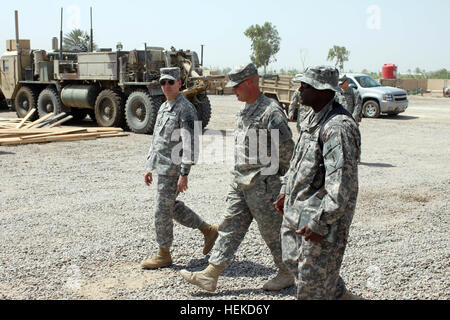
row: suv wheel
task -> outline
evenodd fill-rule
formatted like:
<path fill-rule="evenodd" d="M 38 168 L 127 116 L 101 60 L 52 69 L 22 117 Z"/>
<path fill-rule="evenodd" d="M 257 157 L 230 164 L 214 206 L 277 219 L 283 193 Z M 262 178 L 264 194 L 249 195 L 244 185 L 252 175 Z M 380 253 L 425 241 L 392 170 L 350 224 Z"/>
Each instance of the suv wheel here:
<path fill-rule="evenodd" d="M 377 101 L 373 100 L 369 100 L 365 102 L 363 106 L 363 115 L 368 118 L 378 118 L 380 115 L 380 107 Z"/>

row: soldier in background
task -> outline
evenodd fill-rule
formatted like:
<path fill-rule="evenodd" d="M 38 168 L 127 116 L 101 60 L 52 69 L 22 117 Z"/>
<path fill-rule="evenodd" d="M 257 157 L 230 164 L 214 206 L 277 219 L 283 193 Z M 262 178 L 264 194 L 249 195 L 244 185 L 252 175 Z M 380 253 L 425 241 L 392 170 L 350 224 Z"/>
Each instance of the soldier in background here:
<path fill-rule="evenodd" d="M 298 110 L 297 115 L 297 129 L 299 133 L 300 131 L 300 125 L 303 120 L 306 116 L 307 112 L 311 109 L 310 108 L 301 104 L 300 99 L 299 91 L 297 89 L 294 93 L 288 110 L 289 120 L 292 121 L 294 120 L 295 112 L 297 110 Z"/>
<path fill-rule="evenodd" d="M 349 86 L 349 80 L 344 74 L 339 80 L 339 84 L 342 90 L 342 93 L 336 95 L 337 102 L 339 102 L 353 117 L 357 123 L 361 122 L 362 116 L 362 100 L 360 95 L 357 89 L 352 86 Z"/>
<path fill-rule="evenodd" d="M 212 226 L 205 222 L 194 212 L 182 202 L 176 200 L 178 193 L 188 190 L 188 177 L 191 167 L 198 158 L 195 145 L 198 141 L 194 128 L 197 115 L 194 107 L 180 92 L 181 84 L 179 68 L 162 68 L 160 82 L 163 92 L 167 99 L 160 108 L 157 117 L 154 131 L 152 144 L 147 157 L 147 172 L 145 176 L 145 183 L 149 186 L 153 181 L 153 174 L 158 174 L 155 220 L 156 240 L 159 246 L 159 252 L 153 257 L 140 263 L 143 269 L 156 269 L 172 265 L 170 250 L 173 240 L 173 219 L 184 226 L 195 229 L 199 229 L 204 235 L 203 255 L 209 253 L 218 235 L 217 226 Z M 178 134 L 181 138 L 182 144 L 182 156 L 180 164 L 176 164 L 172 158 L 172 150 L 178 145 L 180 141 L 172 141 L 172 137 Z"/>
<path fill-rule="evenodd" d="M 360 133 L 357 125 L 349 113 L 335 101 L 335 93 L 341 92 L 338 83 L 339 71 L 332 67 L 318 67 L 309 69 L 299 78 L 301 82 L 300 93 L 302 102 L 313 109 L 303 121 L 300 136 L 291 161 L 289 170 L 283 178 L 283 185 L 275 205 L 276 209 L 284 217 L 281 231 L 283 254 L 283 260 L 291 269 L 296 276 L 298 299 L 318 299 L 320 300 L 357 298 L 346 291 L 343 279 L 339 275 L 341 265 L 348 238 L 349 230 L 355 210 L 358 191 L 358 167 L 357 162 L 360 151 Z"/>
<path fill-rule="evenodd" d="M 235 165 L 233 173 L 235 177 L 227 197 L 228 210 L 219 228 L 219 236 L 212 250 L 208 266 L 204 271 L 191 273 L 184 269 L 180 272 L 182 277 L 189 282 L 211 292 L 216 290 L 218 278 L 231 261 L 245 236 L 253 220 L 257 222 L 260 233 L 271 252 L 278 271 L 275 277 L 264 284 L 263 289 L 275 291 L 292 286 L 294 282 L 294 278 L 282 261 L 280 230 L 282 218 L 271 205 L 279 193 L 281 186 L 280 178 L 287 171 L 292 153 L 294 144 L 287 118 L 278 103 L 264 95 L 259 88 L 259 78 L 256 67 L 251 63 L 237 69 L 229 74 L 230 80 L 226 87 L 231 87 L 238 100 L 246 103 L 244 107 L 237 115 L 235 135 Z M 272 168 L 272 162 L 268 164 L 263 162 L 261 152 L 266 153 L 266 148 L 276 158 L 277 166 L 273 173 L 266 169 Z M 277 132 L 279 139 L 272 139 L 273 131 Z M 266 145 L 262 144 L 260 137 L 267 141 Z M 256 151 L 257 146 L 257 153 L 252 155 L 251 150 Z M 249 137 L 254 134 L 254 141 Z"/>

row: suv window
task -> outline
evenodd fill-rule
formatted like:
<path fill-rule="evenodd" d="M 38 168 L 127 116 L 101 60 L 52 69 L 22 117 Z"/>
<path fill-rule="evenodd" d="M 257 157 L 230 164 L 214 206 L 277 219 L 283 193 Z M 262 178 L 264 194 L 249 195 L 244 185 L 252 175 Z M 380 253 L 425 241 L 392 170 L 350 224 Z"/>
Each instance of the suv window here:
<path fill-rule="evenodd" d="M 355 77 L 355 78 L 359 83 L 361 86 L 365 88 L 380 87 L 381 85 L 380 83 L 371 77 L 369 76 L 357 76 L 359 77 Z"/>

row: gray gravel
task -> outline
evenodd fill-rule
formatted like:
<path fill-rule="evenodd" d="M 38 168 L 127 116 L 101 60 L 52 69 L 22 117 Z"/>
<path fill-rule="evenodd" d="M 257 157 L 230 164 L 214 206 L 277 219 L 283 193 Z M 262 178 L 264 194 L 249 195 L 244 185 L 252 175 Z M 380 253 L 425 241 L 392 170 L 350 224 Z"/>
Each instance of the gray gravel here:
<path fill-rule="evenodd" d="M 178 273 L 180 269 L 201 270 L 207 265 L 207 258 L 201 254 L 202 238 L 200 232 L 174 225 L 173 267 L 155 271 L 140 270 L 139 262 L 155 252 L 153 217 L 155 187 L 147 188 L 143 182 L 145 157 L 152 137 L 132 134 L 128 137 L 7 147 L 0 147 L 0 299 L 261 299 L 295 299 L 295 287 L 275 293 L 264 292 L 261 287 L 276 271 L 269 252 L 259 234 L 256 224 L 252 225 L 234 260 L 219 281 L 217 294 L 205 293 L 182 281 Z M 412 97 L 410 107 L 404 115 L 371 120 L 364 118 L 361 128 L 363 143 L 359 200 L 341 273 L 351 291 L 367 299 L 449 299 L 449 271 L 450 127 L 450 99 Z M 225 201 L 232 165 L 228 162 L 224 164 L 200 164 L 194 168 L 190 177 L 190 189 L 180 197 L 210 223 L 219 223 L 225 211 Z M 213 114 L 209 129 L 232 131 L 235 115 L 240 105 L 233 96 L 211 96 Z M 0 112 L 0 117 L 16 117 L 12 112 Z M 88 119 L 78 124 L 85 126 L 92 125 Z M 231 143 L 231 137 L 227 136 L 223 141 Z"/>

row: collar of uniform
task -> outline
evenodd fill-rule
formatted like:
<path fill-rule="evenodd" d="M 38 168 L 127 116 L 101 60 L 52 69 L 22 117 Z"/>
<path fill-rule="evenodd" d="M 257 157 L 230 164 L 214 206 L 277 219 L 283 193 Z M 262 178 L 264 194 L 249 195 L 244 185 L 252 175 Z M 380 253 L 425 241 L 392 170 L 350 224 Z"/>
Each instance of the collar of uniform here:
<path fill-rule="evenodd" d="M 167 109 L 167 111 L 173 111 L 174 106 L 177 104 L 182 97 L 182 95 L 180 92 L 175 99 L 171 101 L 167 101 L 164 104 L 164 109 Z"/>
<path fill-rule="evenodd" d="M 257 110 L 259 105 L 260 105 L 264 98 L 264 94 L 262 92 L 259 97 L 257 99 L 253 104 L 248 104 L 246 103 L 243 110 L 242 110 L 241 114 L 244 115 L 244 114 L 250 116 Z"/>
<path fill-rule="evenodd" d="M 322 110 L 317 113 L 313 112 L 310 112 L 309 116 L 302 122 L 301 126 L 307 131 L 309 131 L 317 126 L 328 112 L 332 109 L 333 105 L 334 97 Z"/>

